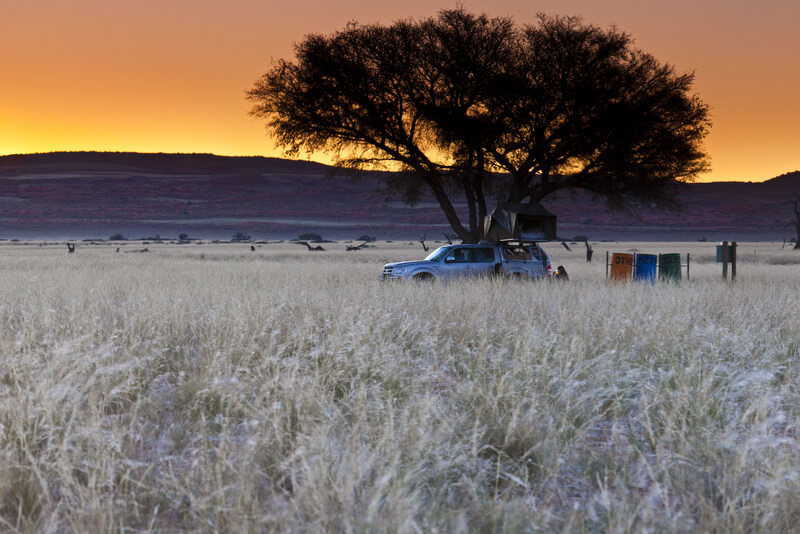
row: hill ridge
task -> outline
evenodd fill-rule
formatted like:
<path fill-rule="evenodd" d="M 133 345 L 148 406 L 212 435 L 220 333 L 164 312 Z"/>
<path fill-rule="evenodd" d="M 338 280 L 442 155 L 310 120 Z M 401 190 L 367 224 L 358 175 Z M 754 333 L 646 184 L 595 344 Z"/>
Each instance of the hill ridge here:
<path fill-rule="evenodd" d="M 397 202 L 382 202 L 376 195 L 385 171 L 357 171 L 358 180 L 333 177 L 337 169 L 323 163 L 262 156 L 227 156 L 204 153 L 158 153 L 83 151 L 0 155 L 0 237 L 33 236 L 101 236 L 119 231 L 170 234 L 185 233 L 227 238 L 239 229 L 262 236 L 291 237 L 302 231 L 314 230 L 332 237 L 355 237 L 367 231 L 391 238 L 441 233 L 449 229 L 437 204 L 428 197 L 412 208 Z M 685 207 L 682 213 L 639 210 L 632 214 L 613 213 L 584 193 L 564 194 L 543 203 L 559 217 L 559 234 L 567 237 L 580 234 L 594 238 L 717 239 L 776 239 L 790 235 L 785 227 L 791 212 L 789 201 L 800 189 L 800 171 L 791 171 L 762 182 L 703 182 L 680 184 L 680 197 Z"/>

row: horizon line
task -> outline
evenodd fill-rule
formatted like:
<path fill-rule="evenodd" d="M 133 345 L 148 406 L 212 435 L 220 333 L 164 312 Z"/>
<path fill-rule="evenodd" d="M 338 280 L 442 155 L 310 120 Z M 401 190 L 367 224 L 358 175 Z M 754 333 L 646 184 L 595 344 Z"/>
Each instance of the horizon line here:
<path fill-rule="evenodd" d="M 84 150 L 54 150 L 42 152 L 14 153 L 0 154 L 0 158 L 26 156 L 62 154 L 121 154 L 179 156 L 209 156 L 223 158 L 255 158 L 312 163 L 336 168 L 336 164 L 310 159 L 299 159 L 277 156 L 269 156 L 261 154 L 227 154 L 208 152 L 146 152 L 127 150 Z M 761 179 L 739 180 L 724 179 L 704 180 L 700 178 L 680 183 L 761 183 L 790 174 L 800 172 L 800 169 L 786 171 L 775 176 Z"/>

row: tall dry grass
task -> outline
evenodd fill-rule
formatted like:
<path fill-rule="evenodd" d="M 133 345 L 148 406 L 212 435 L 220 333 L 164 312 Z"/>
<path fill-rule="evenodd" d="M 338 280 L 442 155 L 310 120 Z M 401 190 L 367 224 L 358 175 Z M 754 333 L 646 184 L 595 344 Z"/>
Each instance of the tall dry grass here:
<path fill-rule="evenodd" d="M 59 247 L 3 246 L 0 255 L 0 529 L 13 531 L 200 530 L 403 531 L 595 531 L 792 530 L 800 521 L 800 450 L 798 446 L 800 363 L 800 269 L 791 252 L 764 245 L 745 254 L 736 285 L 721 283 L 710 245 L 694 245 L 693 281 L 677 285 L 608 285 L 603 279 L 604 246 L 624 253 L 629 244 L 600 244 L 594 264 L 583 263 L 581 253 L 548 248 L 573 278 L 568 284 L 473 281 L 444 284 L 381 284 L 375 279 L 383 261 L 420 256 L 419 245 L 384 244 L 360 253 L 309 253 L 291 245 L 265 245 L 252 254 L 244 246 L 152 247 L 150 254 L 114 254 L 109 247 L 80 247 L 74 256 Z M 680 251 L 687 246 L 637 244 L 640 250 Z"/>

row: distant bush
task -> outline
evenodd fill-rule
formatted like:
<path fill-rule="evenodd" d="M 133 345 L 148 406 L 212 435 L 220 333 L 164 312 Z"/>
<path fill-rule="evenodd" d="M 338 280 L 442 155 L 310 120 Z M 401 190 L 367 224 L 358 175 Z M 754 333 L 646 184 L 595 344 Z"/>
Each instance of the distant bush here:
<path fill-rule="evenodd" d="M 194 241 L 199 241 L 199 238 L 190 236 L 186 233 L 180 233 L 178 237 L 178 242 L 183 243 Z"/>
<path fill-rule="evenodd" d="M 298 239 L 308 241 L 322 241 L 323 237 L 319 234 L 315 233 L 307 232 L 305 233 L 299 234 Z"/>
<path fill-rule="evenodd" d="M 232 236 L 232 241 L 236 242 L 247 241 L 251 240 L 251 236 L 250 235 L 243 232 L 237 232 Z"/>
<path fill-rule="evenodd" d="M 370 236 L 366 234 L 360 236 L 355 240 L 359 241 L 370 242 L 374 242 L 378 239 L 374 236 Z"/>
<path fill-rule="evenodd" d="M 780 257 L 767 257 L 764 262 L 769 265 L 796 265 L 800 264 L 800 257 L 794 256 L 786 256 Z"/>
<path fill-rule="evenodd" d="M 126 241 L 127 239 L 120 233 L 116 233 L 118 234 L 111 235 L 108 239 L 112 241 Z"/>

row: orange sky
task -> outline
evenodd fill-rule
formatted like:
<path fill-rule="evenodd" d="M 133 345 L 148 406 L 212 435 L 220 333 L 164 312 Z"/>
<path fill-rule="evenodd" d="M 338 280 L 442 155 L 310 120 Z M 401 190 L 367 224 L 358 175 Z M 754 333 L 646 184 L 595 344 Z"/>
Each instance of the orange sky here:
<path fill-rule="evenodd" d="M 436 5 L 429 1 L 299 0 L 292 1 L 220 0 L 0 0 L 0 154 L 72 150 L 112 150 L 168 152 L 207 152 L 231 155 L 280 155 L 268 139 L 262 124 L 247 115 L 250 105 L 245 99 L 245 92 L 274 59 L 292 56 L 292 42 L 311 32 L 331 33 L 351 20 L 388 23 L 398 18 L 430 16 L 438 9 L 456 7 L 455 2 Z M 711 106 L 714 125 L 706 143 L 713 169 L 703 180 L 763 180 L 800 167 L 800 1 L 684 0 L 657 2 L 626 0 L 475 0 L 461 2 L 469 10 L 514 16 L 518 22 L 533 21 L 536 13 L 581 14 L 586 21 L 604 26 L 614 24 L 633 35 L 639 47 L 683 70 L 695 70 L 697 93 Z"/>

